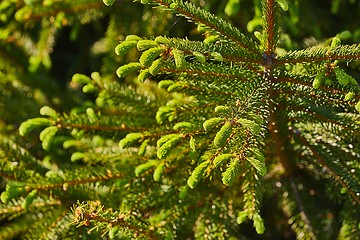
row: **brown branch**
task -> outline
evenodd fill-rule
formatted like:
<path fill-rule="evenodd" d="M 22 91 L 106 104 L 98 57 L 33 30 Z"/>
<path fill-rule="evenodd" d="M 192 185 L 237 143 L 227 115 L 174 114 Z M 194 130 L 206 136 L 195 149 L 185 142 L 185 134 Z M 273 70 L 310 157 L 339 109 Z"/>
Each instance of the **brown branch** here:
<path fill-rule="evenodd" d="M 290 185 L 292 189 L 294 194 L 294 198 L 297 206 L 299 210 L 301 219 L 302 219 L 308 228 L 307 230 L 308 232 L 312 237 L 312 239 L 316 239 L 315 234 L 314 236 L 312 225 L 310 220 L 307 216 L 305 207 L 301 198 L 297 187 L 295 183 L 293 178 L 291 176 L 290 181 Z"/>
<path fill-rule="evenodd" d="M 10 174 L 0 172 L 0 176 L 5 178 L 8 179 L 12 180 L 16 180 L 16 177 L 12 175 L 8 175 Z"/>
<path fill-rule="evenodd" d="M 304 108 L 299 106 L 291 105 L 286 105 L 289 107 L 298 112 L 301 111 L 305 112 L 312 115 L 312 117 L 314 117 L 319 120 L 324 122 L 333 124 L 341 127 L 347 130 L 352 132 L 352 134 L 356 135 L 360 135 L 360 131 L 355 130 L 350 126 L 348 126 L 341 124 L 338 122 L 320 114 L 314 111 L 309 110 L 308 108 Z M 305 120 L 301 118 L 300 120 L 302 121 Z M 291 118 L 294 119 L 295 121 L 295 118 Z"/>
<path fill-rule="evenodd" d="M 83 217 L 85 220 L 86 221 L 92 220 L 98 222 L 109 224 L 113 225 L 118 226 L 129 229 L 129 230 L 133 231 L 137 234 L 143 235 L 147 237 L 149 239 L 155 240 L 159 238 L 155 237 L 152 232 L 143 229 L 143 228 L 133 225 L 131 225 L 125 221 L 122 215 L 121 215 L 115 220 L 108 219 L 97 215 L 96 213 L 85 213 L 84 212 Z"/>
<path fill-rule="evenodd" d="M 72 186 L 86 184 L 98 182 L 102 181 L 106 181 L 111 179 L 115 179 L 124 177 L 124 175 L 122 174 L 113 174 L 109 169 L 106 176 L 95 177 L 91 177 L 84 179 L 76 179 L 68 181 L 65 181 L 61 183 L 45 184 L 44 184 L 40 186 L 33 184 L 28 184 L 26 190 L 28 192 L 34 189 L 41 190 L 48 190 L 57 188 L 61 188 L 65 191 L 68 186 Z"/>
<path fill-rule="evenodd" d="M 122 124 L 119 126 L 109 126 L 93 125 L 75 124 L 69 123 L 65 123 L 60 121 L 60 122 L 55 125 L 59 128 L 66 129 L 70 128 L 81 129 L 89 131 L 91 130 L 100 131 L 117 131 L 121 132 L 130 131 L 144 131 L 149 129 L 145 128 L 128 127 L 124 124 Z"/>
<path fill-rule="evenodd" d="M 288 58 L 282 59 L 277 59 L 276 64 L 279 65 L 289 64 L 304 63 L 320 62 L 325 61 L 345 60 L 349 60 L 360 59 L 360 54 L 355 54 L 357 55 L 337 55 L 313 57 L 308 57 L 303 58 L 291 59 L 287 56 L 286 57 Z"/>
<path fill-rule="evenodd" d="M 40 208 L 42 207 L 49 206 L 61 205 L 61 201 L 54 199 L 48 202 L 35 202 L 30 206 Z M 14 207 L 4 208 L 0 209 L 0 214 L 3 214 L 17 212 L 22 212 L 24 209 L 24 207 L 20 206 L 12 206 Z"/>
<path fill-rule="evenodd" d="M 232 93 L 234 92 L 228 92 L 217 90 L 208 89 L 204 88 L 196 87 L 194 86 L 184 85 L 184 88 L 186 88 L 190 90 L 192 90 L 198 93 L 201 92 L 203 92 L 207 94 L 217 94 L 231 96 L 235 95 Z"/>
<path fill-rule="evenodd" d="M 267 37 L 265 45 L 265 52 L 267 56 L 271 56 L 275 51 L 276 44 L 274 41 L 276 36 L 275 29 L 275 13 L 276 15 L 275 6 L 275 0 L 267 0 L 265 8 L 266 8 L 265 12 L 266 16 L 265 15 L 266 23 L 266 29 L 265 29 Z"/>
<path fill-rule="evenodd" d="M 349 105 L 355 106 L 356 102 L 352 101 L 347 101 L 340 99 L 333 98 L 331 97 L 318 95 L 313 91 L 309 93 L 310 92 L 301 92 L 293 90 L 288 89 L 282 90 L 284 89 L 280 89 L 278 90 L 273 90 L 274 94 L 283 94 L 296 95 L 301 96 L 314 98 L 318 100 L 319 100 L 319 98 L 329 101 L 339 104 L 340 103 L 344 104 Z M 344 95 L 348 92 L 346 91 L 344 91 L 330 88 L 324 88 L 323 90 L 329 89 L 328 90 L 333 96 L 336 94 L 342 94 L 342 96 L 346 96 Z M 360 99 L 360 95 L 358 96 L 354 96 L 355 101 Z M 298 83 L 301 85 L 306 86 L 306 84 L 304 84 Z"/>
<path fill-rule="evenodd" d="M 293 129 L 293 133 L 302 143 L 304 145 L 311 151 L 313 155 L 320 164 L 325 168 L 326 168 L 329 173 L 344 187 L 355 201 L 359 204 L 360 204 L 360 199 L 352 190 L 341 178 L 322 158 L 310 144 L 304 137 L 299 134 L 295 133 Z"/>
<path fill-rule="evenodd" d="M 310 93 L 306 93 L 292 90 L 288 89 L 284 90 L 280 89 L 278 90 L 274 90 L 274 93 L 284 93 L 297 94 L 305 96 L 310 96 L 316 98 L 320 97 L 316 94 L 311 82 L 308 82 L 293 78 L 289 77 L 278 77 L 274 79 L 277 82 L 290 83 L 303 86 L 308 87 L 314 90 Z M 343 90 L 325 86 L 321 86 L 317 91 L 321 90 L 330 93 L 334 95 L 337 94 L 341 94 L 343 98 L 343 96 L 349 92 L 349 90 Z M 321 96 L 323 98 L 329 100 L 336 101 L 337 103 L 340 101 L 343 103 L 350 104 L 354 106 L 355 106 L 356 103 L 338 99 L 333 99 L 326 96 Z M 355 95 L 354 98 L 356 100 L 360 100 L 360 95 Z"/>
<path fill-rule="evenodd" d="M 309 87 L 312 87 L 312 83 L 308 82 L 304 82 L 304 81 L 289 77 L 280 77 L 276 78 L 277 83 L 278 82 L 282 82 L 289 83 L 297 84 Z"/>
<path fill-rule="evenodd" d="M 313 89 L 312 83 L 310 82 L 306 82 L 292 78 L 288 77 L 284 78 L 282 77 L 278 77 L 280 78 L 276 78 L 276 82 L 278 82 L 291 83 L 308 87 Z M 343 90 L 325 86 L 321 86 L 319 89 L 330 93 L 334 95 L 335 94 L 339 94 L 343 95 L 343 96 L 349 92 L 349 90 Z M 282 91 L 284 92 L 288 91 L 292 92 L 292 94 L 297 92 L 298 91 L 286 90 Z M 316 92 L 313 92 L 309 94 L 316 97 L 318 97 L 319 96 L 314 93 Z M 360 99 L 360 95 L 357 95 L 353 98 L 357 100 Z M 305 94 L 303 95 L 309 96 L 308 93 L 304 93 L 306 94 L 300 92 L 300 94 Z M 350 103 L 347 101 L 342 100 L 343 104 L 345 102 Z M 278 90 L 276 91 L 280 92 L 283 90 Z M 339 99 L 336 99 L 336 101 L 339 101 Z"/>
<path fill-rule="evenodd" d="M 181 70 L 176 69 L 163 67 L 159 69 L 161 70 L 160 71 L 166 72 L 177 73 L 184 73 L 192 75 L 202 75 L 214 77 L 225 78 L 236 79 L 240 79 L 246 81 L 251 81 L 251 79 L 245 78 L 237 75 L 220 73 L 218 72 L 206 72 L 202 70 L 185 70 L 187 69 Z"/>

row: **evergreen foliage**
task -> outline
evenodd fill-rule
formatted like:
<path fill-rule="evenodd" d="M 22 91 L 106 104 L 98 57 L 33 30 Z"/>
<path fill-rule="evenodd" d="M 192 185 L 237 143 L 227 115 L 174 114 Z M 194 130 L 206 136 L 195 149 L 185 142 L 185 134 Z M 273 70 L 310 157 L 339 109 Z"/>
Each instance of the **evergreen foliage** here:
<path fill-rule="evenodd" d="M 108 0 L 54 1 L 25 1 L 5 0 L 0 3 L 0 89 L 0 176 L 1 182 L 0 239 L 274 239 L 360 239 L 360 43 L 360 27 L 346 21 L 345 29 L 334 28 L 333 35 L 326 35 L 312 16 L 303 27 L 298 27 L 305 10 L 314 11 L 318 5 L 309 1 L 263 0 L 243 1 L 237 0 L 217 1 L 143 0 L 137 2 Z M 359 14 L 358 1 L 326 1 L 333 15 L 345 18 Z M 57 45 L 62 37 L 71 39 L 64 49 Z M 305 35 L 314 36 L 320 40 L 309 39 L 303 44 Z M 320 23 L 331 25 L 331 20 Z M 181 22 L 184 17 L 191 23 Z"/>

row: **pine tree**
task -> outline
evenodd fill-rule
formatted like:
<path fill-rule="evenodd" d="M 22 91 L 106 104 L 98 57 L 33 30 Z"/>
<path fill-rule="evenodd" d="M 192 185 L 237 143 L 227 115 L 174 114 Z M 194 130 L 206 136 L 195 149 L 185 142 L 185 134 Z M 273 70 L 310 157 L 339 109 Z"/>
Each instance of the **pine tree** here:
<path fill-rule="evenodd" d="M 1 45 L 2 52 L 10 52 L 18 66 L 7 63 L 2 71 L 8 80 L 0 86 L 20 95 L 18 102 L 4 97 L 8 110 L 3 111 L 0 149 L 2 178 L 4 186 L 1 196 L 1 218 L 0 237 L 4 239 L 19 237 L 34 239 L 302 239 L 360 239 L 360 219 L 360 99 L 359 74 L 360 44 L 341 44 L 351 39 L 351 31 L 345 31 L 301 50 L 284 31 L 288 29 L 295 36 L 300 34 L 295 27 L 298 5 L 284 0 L 253 1 L 256 16 L 245 25 L 254 37 L 228 22 L 242 13 L 240 0 L 221 2 L 226 15 L 220 17 L 199 6 L 201 2 L 166 0 L 141 1 L 144 5 L 113 0 L 95 1 L 24 1 L 20 7 L 12 0 L 1 2 L 2 22 L 8 23 L 3 39 L 17 37 L 10 46 Z M 50 49 L 57 31 L 68 24 L 72 26 L 72 35 L 82 45 L 81 30 L 90 22 L 100 22 L 103 15 L 110 16 L 105 36 L 94 49 L 104 55 L 100 71 L 75 73 L 69 86 L 81 89 L 89 98 L 73 90 L 60 100 L 64 87 L 59 84 L 49 85 L 42 73 L 52 70 Z M 185 18 L 197 26 L 204 39 L 171 37 L 163 35 L 172 13 Z M 26 20 L 30 28 L 40 31 L 38 39 L 8 19 L 13 15 L 20 22 Z M 15 106 L 26 101 L 29 106 L 21 117 L 6 114 Z M 34 44 L 36 51 L 28 52 L 17 46 L 21 43 Z M 332 1 L 332 11 L 335 15 L 342 7 L 340 1 Z M 157 12 L 141 26 L 135 24 L 153 12 Z M 104 40 L 111 53 L 97 48 Z M 145 11 L 134 17 L 134 6 Z M 17 29 L 23 34 L 11 35 L 11 29 Z M 216 8 L 218 3 L 210 1 L 208 8 Z M 33 114 L 39 108 L 40 115 Z"/>

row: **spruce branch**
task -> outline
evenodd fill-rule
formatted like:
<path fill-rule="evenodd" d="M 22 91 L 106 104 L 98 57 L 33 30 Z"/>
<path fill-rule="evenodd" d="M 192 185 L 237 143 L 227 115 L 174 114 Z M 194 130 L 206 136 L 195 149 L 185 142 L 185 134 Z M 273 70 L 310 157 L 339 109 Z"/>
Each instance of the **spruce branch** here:
<path fill-rule="evenodd" d="M 171 1 L 165 1 L 157 0 L 153 2 L 155 2 L 173 10 L 177 12 L 182 16 L 183 16 L 191 21 L 204 25 L 216 33 L 225 38 L 228 39 L 242 47 L 259 56 L 259 53 L 253 40 L 249 38 L 239 31 L 239 30 L 222 19 L 210 13 L 199 8 L 188 2 L 178 1 L 173 2 Z"/>
<path fill-rule="evenodd" d="M 312 146 L 310 144 L 306 139 L 299 134 L 295 133 L 294 133 L 299 140 L 306 146 L 309 148 L 313 155 L 316 159 L 321 165 L 322 166 L 326 168 L 326 169 L 340 184 L 343 187 L 348 191 L 353 200 L 357 202 L 358 203 L 360 203 L 360 199 L 358 195 L 357 194 L 360 188 L 360 186 L 355 186 L 355 188 L 349 186 L 348 183 L 353 183 L 353 181 L 352 180 L 348 181 L 344 181 L 342 178 L 347 176 L 348 172 L 349 171 L 343 171 L 343 174 L 337 172 L 333 167 L 329 165 L 330 161 L 329 162 L 327 161 L 319 155 L 317 150 Z M 334 165 L 334 162 L 330 163 Z M 338 169 L 341 171 L 343 170 Z"/>
<path fill-rule="evenodd" d="M 20 11 L 18 11 L 17 16 L 18 20 L 26 20 L 24 21 L 38 20 L 44 18 L 46 18 L 60 14 L 74 14 L 80 12 L 84 12 L 95 9 L 100 9 L 104 7 L 102 3 L 97 1 L 81 2 L 62 1 L 63 2 L 55 2 L 45 6 L 41 3 L 32 4 L 28 5 L 27 4 L 23 5 Z"/>
<path fill-rule="evenodd" d="M 55 219 L 54 220 L 47 228 L 45 232 L 44 230 L 39 237 L 39 239 L 47 239 L 56 237 L 60 235 L 60 236 L 64 236 L 64 230 L 70 231 L 69 230 L 72 219 L 71 216 L 68 211 L 68 209 L 66 209 Z"/>
<path fill-rule="evenodd" d="M 356 124 L 357 118 L 350 114 L 334 114 L 334 112 L 322 111 L 327 109 L 317 109 L 314 107 L 310 109 L 307 107 L 294 105 L 290 106 L 288 104 L 289 110 L 293 111 L 292 112 L 292 116 L 289 120 L 292 122 L 301 123 L 306 119 L 310 123 L 316 124 L 319 123 L 323 124 L 324 127 L 328 126 L 328 130 L 329 129 L 335 130 L 335 126 L 338 126 L 340 128 L 337 131 L 339 135 L 344 135 L 349 134 L 354 135 L 351 137 L 356 138 L 360 136 L 359 126 Z"/>
<path fill-rule="evenodd" d="M 360 131 L 359 125 L 360 97 L 357 68 L 360 57 L 359 44 L 342 45 L 341 40 L 350 42 L 357 38 L 353 27 L 313 47 L 297 49 L 304 44 L 298 26 L 303 26 L 305 35 L 332 35 L 319 26 L 316 31 L 306 32 L 310 20 L 303 17 L 302 6 L 308 10 L 318 6 L 315 2 L 288 3 L 284 0 L 228 1 L 221 4 L 213 1 L 141 0 L 144 6 L 124 1 L 104 0 L 106 7 L 93 0 L 69 1 L 27 1 L 16 3 L 12 0 L 4 0 L 0 5 L 0 19 L 5 27 L 0 38 L 0 78 L 0 137 L 0 177 L 3 182 L 0 207 L 1 219 L 6 224 L 0 228 L 0 238 L 17 238 L 39 239 L 70 238 L 209 239 L 245 238 L 260 239 L 247 225 L 252 223 L 256 232 L 270 238 L 345 239 L 358 237 L 360 194 L 358 170 Z M 65 74 L 81 71 L 92 74 L 74 74 L 68 88 L 64 80 L 71 78 L 58 72 L 68 60 L 71 64 Z M 180 21 L 170 22 L 172 12 L 198 26 L 198 30 Z M 240 29 L 248 22 L 248 32 L 261 26 L 263 31 L 254 33 L 259 42 Z M 171 37 L 185 34 L 190 36 L 183 39 Z M 75 52 L 67 51 L 73 44 L 77 47 Z M 226 20 L 220 16 L 225 5 Z M 199 33 L 205 37 L 202 41 L 188 40 L 200 38 Z M 170 10 L 166 16 L 158 13 L 163 10 Z M 72 59 L 79 49 L 81 57 Z M 19 103 L 29 99 L 25 108 Z M 256 16 L 251 20 L 253 4 Z M 50 86 L 52 79 L 62 80 Z M 239 12 L 246 7 L 252 11 Z M 68 43 L 64 48 L 57 43 Z M 13 131 L 19 126 L 19 135 Z"/>
<path fill-rule="evenodd" d="M 265 57 L 269 58 L 271 55 L 275 53 L 275 49 L 277 44 L 277 40 L 279 32 L 278 29 L 278 24 L 276 23 L 277 19 L 276 13 L 277 3 L 275 0 L 265 0 L 267 1 L 262 1 L 263 8 L 263 12 L 264 20 L 261 22 L 265 25 L 263 27 L 264 31 L 265 47 L 264 45 Z"/>
<path fill-rule="evenodd" d="M 290 51 L 287 53 L 278 56 L 277 59 L 276 64 L 282 65 L 287 63 L 292 64 L 298 63 L 313 62 L 333 61 L 338 60 L 350 61 L 355 60 L 360 58 L 360 44 L 354 44 L 352 45 L 341 45 L 334 48 L 330 46 L 318 47 L 313 47 L 307 48 L 303 50 L 298 50 Z"/>
<path fill-rule="evenodd" d="M 74 216 L 73 217 L 74 221 L 73 224 L 88 226 L 93 222 L 95 222 L 102 225 L 101 226 L 97 225 L 96 228 L 108 228 L 110 225 L 110 231 L 115 231 L 119 228 L 124 229 L 124 231 L 129 230 L 134 233 L 134 236 L 137 237 L 143 236 L 149 239 L 159 239 L 150 231 L 145 229 L 144 226 L 134 224 L 134 220 L 130 216 L 126 216 L 124 213 L 114 212 L 110 209 L 104 209 L 104 207 L 100 205 L 100 202 L 92 201 L 83 203 L 79 203 L 73 207 Z M 117 236 L 116 232 L 112 233 L 113 237 Z"/>
<path fill-rule="evenodd" d="M 312 226 L 310 220 L 306 214 L 304 210 L 306 209 L 300 195 L 295 182 L 290 186 L 294 196 L 295 200 L 292 199 L 290 194 L 287 191 L 281 198 L 281 203 L 284 215 L 286 215 L 290 224 L 292 230 L 298 234 L 300 234 L 308 239 L 317 239 L 317 236 Z"/>
<path fill-rule="evenodd" d="M 23 200 L 21 201 L 14 201 L 10 202 L 5 205 L 1 205 L 0 208 L 0 212 L 2 216 L 2 219 L 9 215 L 18 214 L 23 213 L 25 209 L 24 210 L 23 204 Z M 36 200 L 32 203 L 31 207 L 32 209 L 30 210 L 37 209 L 46 208 L 50 206 L 59 206 L 61 205 L 61 201 L 54 199 L 50 200 L 46 200 L 44 201 Z"/>
<path fill-rule="evenodd" d="M 103 117 L 99 119 L 102 122 L 99 122 L 95 125 L 88 117 L 86 114 L 81 116 L 77 115 L 75 116 L 65 116 L 57 121 L 54 125 L 61 129 L 76 129 L 88 131 L 95 131 L 102 132 L 106 131 L 114 133 L 118 132 L 139 131 L 143 130 L 147 130 L 147 128 L 141 127 L 132 126 L 128 126 L 124 123 L 132 122 L 128 119 L 119 122 L 119 117 L 113 116 Z"/>

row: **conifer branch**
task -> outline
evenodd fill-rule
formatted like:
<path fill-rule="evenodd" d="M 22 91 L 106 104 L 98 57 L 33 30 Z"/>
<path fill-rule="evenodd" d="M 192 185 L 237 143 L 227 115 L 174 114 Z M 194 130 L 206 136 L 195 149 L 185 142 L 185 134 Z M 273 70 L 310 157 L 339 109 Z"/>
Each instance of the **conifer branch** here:
<path fill-rule="evenodd" d="M 154 240 L 158 239 L 153 233 L 149 231 L 135 225 L 130 224 L 125 221 L 121 215 L 116 219 L 112 220 L 100 216 L 96 213 L 92 212 L 92 213 L 83 212 L 79 215 L 82 217 L 78 220 L 83 220 L 85 226 L 89 224 L 91 224 L 87 222 L 93 221 L 101 223 L 109 224 L 113 227 L 118 226 L 125 229 L 129 229 L 130 231 L 134 231 L 136 237 L 137 236 L 144 236 L 148 239 Z"/>
<path fill-rule="evenodd" d="M 323 122 L 323 124 L 336 125 L 342 128 L 340 129 L 342 130 L 346 130 L 354 135 L 354 137 L 359 136 L 360 136 L 360 127 L 353 123 L 357 122 L 356 121 L 356 117 L 355 119 L 350 117 L 347 119 L 343 116 L 336 115 L 331 112 L 325 113 L 327 112 L 322 112 L 321 109 L 317 110 L 317 109 L 313 110 L 302 106 L 287 105 L 294 113 L 298 113 L 296 114 L 299 115 L 288 120 L 292 121 L 303 122 L 305 117 L 309 122 L 318 123 Z M 314 118 L 316 118 L 315 122 Z"/>
<path fill-rule="evenodd" d="M 297 134 L 296 132 L 292 133 L 296 136 L 296 138 L 300 140 L 303 144 L 309 148 L 313 155 L 316 159 L 322 166 L 326 168 L 326 169 L 340 184 L 343 187 L 348 191 L 353 200 L 360 204 L 360 198 L 353 190 L 341 177 L 334 169 L 330 167 L 327 163 L 318 153 L 315 148 L 311 146 L 309 142 L 300 134 Z M 355 189 L 354 189 L 355 191 L 357 190 Z"/>
<path fill-rule="evenodd" d="M 246 219 L 250 220 L 258 234 L 278 239 L 289 237 L 332 239 L 355 238 L 359 235 L 358 211 L 360 190 L 358 170 L 360 131 L 359 125 L 360 99 L 359 75 L 356 70 L 360 56 L 360 44 L 342 45 L 340 41 L 353 42 L 356 38 L 354 24 L 348 25 L 334 9 L 332 13 L 347 30 L 313 47 L 302 49 L 304 35 L 324 38 L 331 35 L 324 26 L 333 22 L 322 17 L 323 24 L 315 30 L 310 28 L 311 20 L 302 16 L 302 9 L 318 9 L 319 3 L 307 1 L 288 4 L 286 0 L 212 1 L 192 1 L 170 0 L 135 0 L 149 6 L 134 5 L 128 1 L 103 0 L 107 7 L 93 0 L 69 1 L 25 1 L 3 0 L 0 4 L 2 28 L 0 40 L 0 109 L 0 176 L 2 183 L 0 210 L 0 238 L 54 239 L 61 238 L 101 238 L 182 239 L 205 238 L 213 239 L 258 238 L 243 224 Z M 197 25 L 197 30 L 181 21 L 172 22 L 171 12 Z M 255 31 L 256 40 L 237 27 L 247 25 L 249 33 L 262 26 L 262 33 Z M 358 10 L 342 3 L 340 11 L 357 14 Z M 249 22 L 253 11 L 241 13 L 243 6 L 255 6 L 255 17 Z M 206 11 L 226 14 L 228 20 Z M 69 89 L 66 82 L 74 72 L 80 72 L 72 76 Z M 204 33 L 205 39 L 198 41 L 190 40 L 199 38 Z M 272 208 L 267 208 L 262 202 L 271 203 Z M 170 36 L 187 35 L 183 39 Z"/>
<path fill-rule="evenodd" d="M 33 6 L 24 6 L 24 9 L 21 11 L 28 10 L 27 14 L 24 14 L 24 18 L 22 20 L 28 21 L 31 20 L 37 20 L 50 17 L 55 16 L 60 13 L 70 14 L 74 14 L 80 12 L 95 9 L 100 9 L 104 8 L 104 7 L 103 3 L 96 1 L 93 2 L 76 4 L 75 4 L 68 2 L 56 2 L 52 4 L 54 5 L 47 6 L 47 7 L 42 4 L 37 5 Z M 54 8 L 56 8 L 55 12 Z"/>
<path fill-rule="evenodd" d="M 169 65 L 169 67 L 165 67 L 161 68 L 161 71 L 172 73 L 184 73 L 189 74 L 194 76 L 203 75 L 207 77 L 210 77 L 216 81 L 224 81 L 224 79 L 237 79 L 246 82 L 246 81 L 250 82 L 255 80 L 254 78 L 258 79 L 257 75 L 256 78 L 253 73 L 242 67 L 237 68 L 226 66 L 220 66 L 213 64 L 208 63 L 205 65 L 193 64 L 189 64 L 187 68 L 182 70 L 177 69 L 173 66 Z"/>
<path fill-rule="evenodd" d="M 5 216 L 9 214 L 20 213 L 24 211 L 25 210 L 21 203 L 15 203 L 15 204 L 12 202 L 8 203 L 8 206 L 0 206 L 0 214 L 2 214 L 2 216 Z M 60 206 L 62 202 L 56 199 L 51 199 L 53 200 L 45 201 L 36 201 L 36 200 L 32 203 L 31 208 L 41 208 L 51 206 Z"/>
<path fill-rule="evenodd" d="M 251 39 L 247 37 L 236 28 L 217 16 L 213 15 L 208 12 L 196 7 L 192 4 L 188 2 L 176 1 L 173 6 L 170 1 L 155 0 L 153 1 L 157 3 L 166 7 L 174 10 L 186 18 L 199 24 L 202 24 L 220 34 L 220 36 L 230 40 L 235 43 L 253 53 L 259 56 L 259 53 L 254 43 Z"/>
<path fill-rule="evenodd" d="M 71 187 L 79 185 L 84 185 L 99 182 L 122 178 L 125 176 L 123 172 L 114 171 L 114 169 L 110 171 L 107 167 L 103 169 L 99 169 L 95 172 L 86 172 L 86 176 L 82 176 L 85 174 L 80 174 L 80 170 L 75 171 L 75 172 L 70 174 L 66 174 L 67 178 L 66 180 L 56 180 L 48 181 L 45 179 L 37 178 L 36 184 L 31 182 L 27 183 L 25 181 L 26 186 L 25 188 L 27 192 L 34 190 L 38 190 L 42 191 L 43 190 L 48 191 L 54 189 L 62 189 L 66 191 L 68 187 Z"/>
<path fill-rule="evenodd" d="M 311 224 L 310 220 L 305 211 L 305 202 L 302 201 L 301 196 L 293 179 L 291 179 L 290 187 L 293 193 L 294 200 L 289 198 L 286 193 L 282 198 L 282 209 L 285 214 L 289 219 L 290 225 L 294 232 L 301 234 L 308 239 L 317 239 L 317 236 L 315 235 L 313 226 Z"/>
<path fill-rule="evenodd" d="M 277 4 L 275 0 L 265 0 L 267 1 L 262 1 L 263 7 L 263 13 L 264 19 L 263 23 L 264 25 L 265 43 L 264 50 L 267 58 L 269 58 L 275 52 L 275 48 L 277 44 L 277 40 L 278 32 L 276 20 L 276 4 Z"/>
<path fill-rule="evenodd" d="M 39 239 L 47 239 L 56 237 L 57 235 L 61 235 L 64 230 L 69 230 L 71 221 L 72 219 L 67 209 L 61 213 L 47 228 L 46 231 L 42 232 L 41 237 L 40 235 Z"/>
<path fill-rule="evenodd" d="M 312 47 L 301 50 L 290 51 L 287 53 L 278 56 L 277 59 L 276 64 L 280 65 L 288 63 L 292 64 L 296 63 L 315 62 L 342 60 L 349 61 L 353 60 L 360 59 L 360 44 L 354 44 L 349 46 L 350 45 L 339 46 L 335 48 L 330 46 L 326 47 Z"/>
<path fill-rule="evenodd" d="M 313 233 L 312 225 L 310 220 L 307 216 L 305 207 L 301 198 L 296 185 L 293 178 L 291 176 L 290 179 L 290 185 L 293 191 L 295 198 L 296 204 L 299 210 L 301 218 L 307 226 L 307 229 L 309 233 L 312 237 L 312 239 L 316 239 L 315 235 Z"/>
<path fill-rule="evenodd" d="M 338 96 L 338 93 L 341 91 L 337 91 L 331 92 L 335 94 L 333 96 L 329 95 L 329 93 L 324 94 L 315 94 L 310 88 L 309 91 L 300 92 L 295 90 L 289 90 L 285 89 L 287 90 L 278 90 L 273 92 L 276 94 L 285 94 L 288 96 L 309 97 L 310 99 L 306 102 L 312 105 L 320 105 L 318 104 L 322 102 L 320 101 L 327 101 L 328 106 L 331 107 L 330 103 L 331 104 L 335 104 L 339 107 L 344 106 L 355 106 L 353 105 L 357 103 L 351 102 L 347 102 L 343 100 L 338 100 L 344 97 L 343 96 L 347 93 L 345 93 L 342 95 Z M 288 97 L 288 100 L 294 100 L 290 97 Z M 354 98 L 357 100 L 360 98 Z"/>
<path fill-rule="evenodd" d="M 183 51 L 187 54 L 190 54 L 194 52 L 198 52 L 203 54 L 207 57 L 211 55 L 211 53 L 217 52 L 221 54 L 224 60 L 224 61 L 231 62 L 243 63 L 247 64 L 252 63 L 256 63 L 261 64 L 261 61 L 258 56 L 250 52 L 250 53 L 232 42 L 228 42 L 218 41 L 214 43 L 207 43 L 196 41 L 191 41 L 187 39 L 183 39 L 162 37 L 158 37 L 154 39 L 169 49 L 178 49 Z"/>
<path fill-rule="evenodd" d="M 115 131 L 119 132 L 138 131 L 143 131 L 148 129 L 146 128 L 127 127 L 124 123 L 119 126 L 99 125 L 88 124 L 84 124 L 68 123 L 61 122 L 55 125 L 59 128 L 66 129 L 80 129 L 88 131 L 111 131 L 111 132 Z"/>

